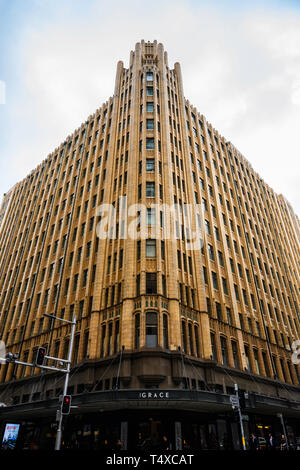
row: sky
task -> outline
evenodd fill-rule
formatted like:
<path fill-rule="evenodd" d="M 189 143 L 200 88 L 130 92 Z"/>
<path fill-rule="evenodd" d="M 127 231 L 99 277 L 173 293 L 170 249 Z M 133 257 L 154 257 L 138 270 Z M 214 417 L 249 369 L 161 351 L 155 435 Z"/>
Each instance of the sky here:
<path fill-rule="evenodd" d="M 26 0 L 0 0 L 0 196 L 29 173 L 91 114 L 113 94 L 117 61 L 121 59 L 128 68 L 129 53 L 141 39 L 162 42 L 168 54 L 170 69 L 177 60 L 181 65 L 185 97 L 193 104 L 220 133 L 233 143 L 265 181 L 278 193 L 286 197 L 296 213 L 300 215 L 300 157 L 299 152 L 300 120 L 300 0 L 158 0 L 149 2 L 134 0 Z"/>

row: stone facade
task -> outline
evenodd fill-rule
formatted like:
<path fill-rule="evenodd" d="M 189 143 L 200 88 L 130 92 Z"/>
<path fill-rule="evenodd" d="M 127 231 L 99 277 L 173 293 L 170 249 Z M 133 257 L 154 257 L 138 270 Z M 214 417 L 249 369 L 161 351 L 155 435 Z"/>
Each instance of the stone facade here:
<path fill-rule="evenodd" d="M 216 131 L 184 96 L 180 64 L 169 70 L 167 54 L 162 44 L 140 41 L 131 53 L 129 68 L 118 62 L 114 95 L 56 149 L 25 179 L 14 186 L 1 210 L 0 255 L 0 336 L 9 351 L 19 353 L 22 360 L 33 362 L 38 346 L 46 345 L 49 356 L 66 357 L 70 327 L 42 316 L 46 313 L 69 319 L 76 315 L 77 322 L 71 385 L 77 394 L 83 389 L 111 389 L 119 379 L 121 388 L 199 388 L 206 384 L 213 389 L 231 387 L 235 381 L 245 390 L 300 400 L 299 369 L 292 361 L 292 343 L 299 338 L 299 220 L 284 197 L 275 193 L 259 176 L 235 147 Z M 1 366 L 0 375 L 3 398 L 17 403 L 39 397 L 53 397 L 60 393 L 55 373 L 40 374 L 39 369 L 8 364 Z M 203 209 L 192 213 L 191 228 L 202 227 L 200 249 L 188 249 L 187 231 L 181 222 L 170 226 L 170 238 L 165 238 L 166 222 L 162 204 L 169 206 L 189 204 Z M 140 203 L 141 219 L 151 220 L 151 231 L 145 239 L 137 240 L 124 236 L 125 225 L 120 199 L 126 195 L 127 208 Z M 117 212 L 114 238 L 98 238 L 96 228 L 102 219 L 98 207 L 102 204 L 113 204 Z M 155 224 L 146 210 L 156 203 Z"/>

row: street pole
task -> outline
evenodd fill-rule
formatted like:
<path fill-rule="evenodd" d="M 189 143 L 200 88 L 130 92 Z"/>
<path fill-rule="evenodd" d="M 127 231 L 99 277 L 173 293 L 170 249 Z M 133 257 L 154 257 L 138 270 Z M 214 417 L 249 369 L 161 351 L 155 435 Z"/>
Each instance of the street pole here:
<path fill-rule="evenodd" d="M 65 376 L 64 388 L 63 392 L 63 396 L 67 395 L 68 386 L 69 382 L 70 368 L 72 357 L 74 339 L 76 326 L 76 316 L 74 316 L 72 322 L 71 334 L 69 347 L 68 350 L 67 368 Z M 62 410 L 63 400 L 62 400 L 60 408 L 58 411 L 59 413 L 58 427 L 57 432 L 55 446 L 55 450 L 60 450 L 61 446 L 62 432 L 62 425 L 63 417 Z"/>
<path fill-rule="evenodd" d="M 241 433 L 243 450 L 246 450 L 245 436 L 244 433 L 243 423 L 241 411 L 239 398 L 238 391 L 238 384 L 234 384 L 234 388 L 236 393 L 236 396 L 238 404 L 239 419 L 240 425 L 240 429 Z"/>
<path fill-rule="evenodd" d="M 282 413 L 278 413 L 277 415 L 280 419 L 282 425 L 283 431 L 285 438 L 287 450 L 289 450 L 289 446 L 288 439 L 285 426 L 284 422 L 283 415 Z"/>

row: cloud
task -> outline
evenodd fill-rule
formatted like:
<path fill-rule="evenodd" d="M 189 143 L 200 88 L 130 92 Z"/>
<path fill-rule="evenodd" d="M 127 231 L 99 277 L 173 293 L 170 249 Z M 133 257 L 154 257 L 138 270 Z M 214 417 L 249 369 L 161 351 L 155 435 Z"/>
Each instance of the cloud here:
<path fill-rule="evenodd" d="M 287 197 L 299 214 L 300 200 L 296 175 L 299 170 L 298 139 L 300 116 L 300 13 L 290 5 L 283 9 L 270 2 L 261 9 L 258 3 L 247 2 L 247 7 L 233 9 L 223 3 L 175 1 L 153 1 L 150 5 L 136 1 L 121 2 L 83 1 L 43 2 L 36 0 L 28 16 L 18 29 L 17 39 L 11 51 L 12 88 L 9 93 L 10 103 L 6 105 L 5 140 L 2 145 L 1 167 L 6 161 L 5 180 L 0 178 L 0 190 L 5 191 L 16 181 L 22 178 L 43 159 L 113 93 L 116 64 L 121 58 L 128 66 L 129 52 L 140 39 L 151 40 L 156 39 L 163 43 L 169 54 L 169 67 L 177 60 L 181 63 L 186 98 L 227 138 L 239 149 L 270 186 Z"/>

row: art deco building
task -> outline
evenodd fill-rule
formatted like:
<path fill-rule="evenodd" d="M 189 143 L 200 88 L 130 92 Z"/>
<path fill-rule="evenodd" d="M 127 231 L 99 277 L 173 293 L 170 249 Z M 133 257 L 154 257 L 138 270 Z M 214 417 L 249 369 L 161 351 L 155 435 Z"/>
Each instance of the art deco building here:
<path fill-rule="evenodd" d="M 245 432 L 281 431 L 277 412 L 283 413 L 289 434 L 300 435 L 300 403 L 299 368 L 292 359 L 292 343 L 299 338 L 299 221 L 288 202 L 265 183 L 239 151 L 213 128 L 185 97 L 179 62 L 170 70 L 162 44 L 140 41 L 130 55 L 129 68 L 118 62 L 113 98 L 109 99 L 22 181 L 16 184 L 4 197 L 0 214 L 0 336 L 9 351 L 19 354 L 22 361 L 33 363 L 38 346 L 46 345 L 49 356 L 66 358 L 71 325 L 45 317 L 45 313 L 71 320 L 76 314 L 77 320 L 70 389 L 76 407 L 65 421 L 65 442 L 87 440 L 90 446 L 108 445 L 120 436 L 125 447 L 135 448 L 147 437 L 156 438 L 166 432 L 176 449 L 186 442 L 205 448 L 226 446 L 226 433 L 233 448 L 239 447 L 238 426 L 234 421 L 229 397 L 236 382 L 242 396 Z M 23 422 L 23 443 L 33 426 L 43 447 L 49 445 L 59 396 L 62 392 L 62 374 L 11 364 L 1 364 L 0 401 L 8 405 L 0 409 L 0 422 Z M 103 235 L 105 213 L 98 208 L 105 203 L 116 211 L 107 235 Z M 168 207 L 179 207 L 174 223 L 168 223 Z M 129 234 L 133 220 L 143 235 L 137 239 Z M 184 216 L 186 204 L 192 208 L 189 227 Z M 197 230 L 197 235 L 190 244 L 190 233 Z"/>

